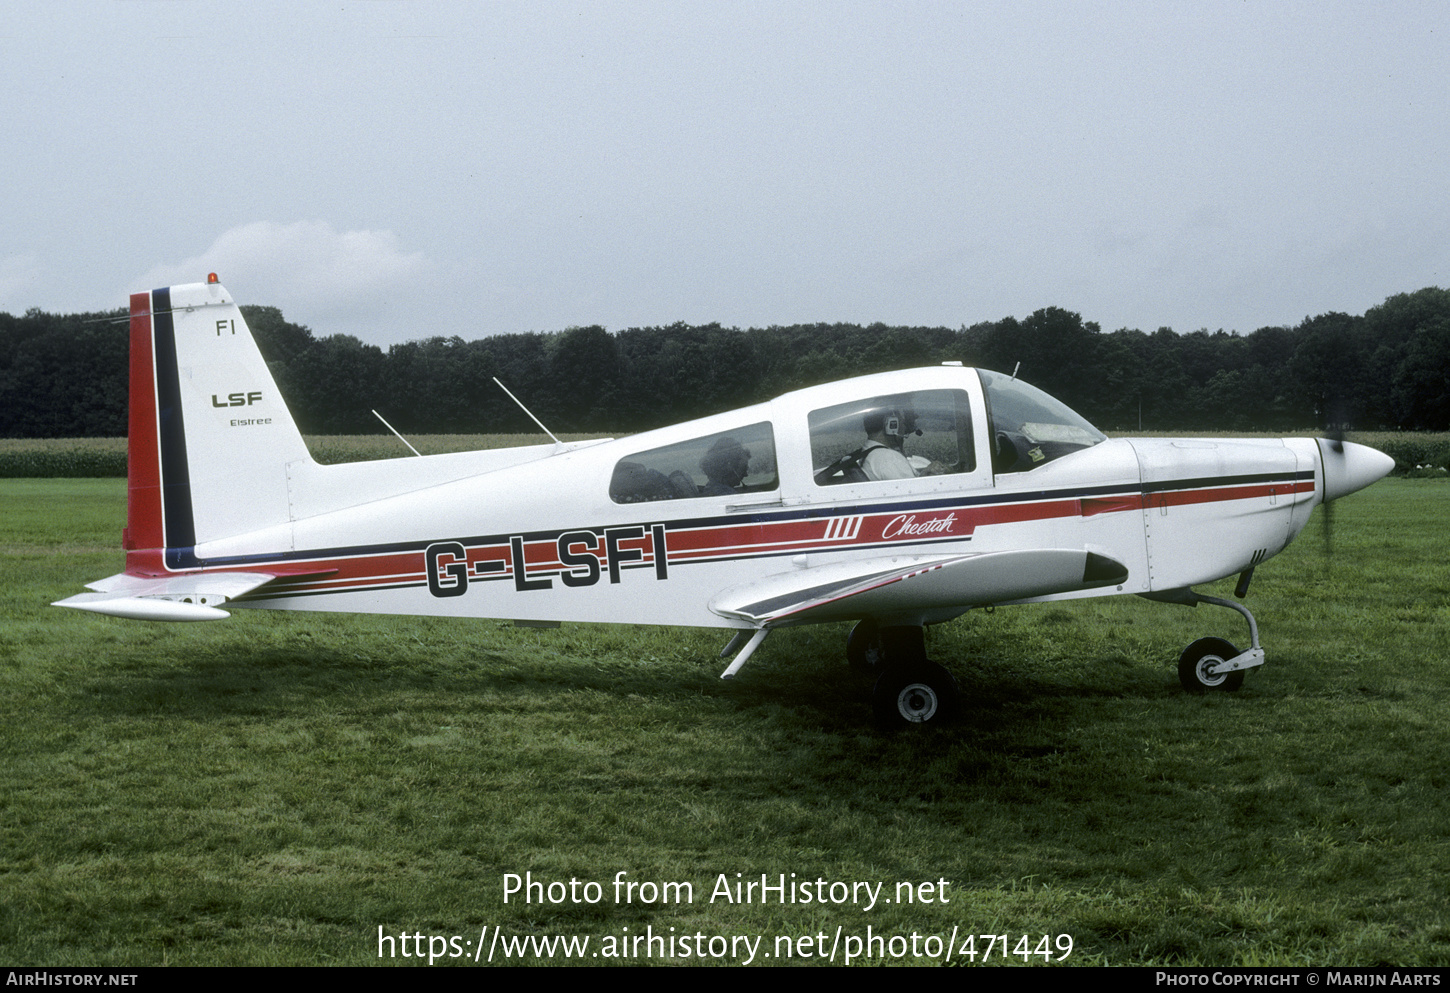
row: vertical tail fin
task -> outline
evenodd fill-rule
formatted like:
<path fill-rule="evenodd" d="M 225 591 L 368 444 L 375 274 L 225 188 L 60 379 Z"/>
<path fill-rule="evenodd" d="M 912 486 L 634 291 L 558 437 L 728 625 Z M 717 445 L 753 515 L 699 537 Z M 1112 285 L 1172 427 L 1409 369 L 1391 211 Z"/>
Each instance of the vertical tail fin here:
<path fill-rule="evenodd" d="M 131 296 L 128 479 L 127 572 L 142 574 L 196 566 L 195 545 L 284 523 L 290 519 L 287 465 L 311 457 L 238 308 L 224 288 L 214 281 L 159 289 Z"/>

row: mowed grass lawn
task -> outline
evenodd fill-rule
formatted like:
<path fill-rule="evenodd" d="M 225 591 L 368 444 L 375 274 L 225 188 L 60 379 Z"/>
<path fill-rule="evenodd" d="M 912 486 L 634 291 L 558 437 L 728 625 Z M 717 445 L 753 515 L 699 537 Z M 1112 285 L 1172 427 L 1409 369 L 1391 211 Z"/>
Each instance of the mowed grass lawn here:
<path fill-rule="evenodd" d="M 1187 642 L 1211 634 L 1246 645 L 1245 624 L 1229 610 L 1159 605 L 1131 596 L 978 612 L 928 632 L 929 650 L 957 674 L 967 703 L 957 723 L 922 733 L 880 733 L 871 725 L 867 686 L 843 664 L 844 624 L 776 632 L 735 681 L 721 683 L 718 632 L 583 625 L 536 631 L 500 623 L 238 610 L 223 623 L 167 625 L 96 617 L 47 605 L 121 568 L 124 480 L 0 480 L 0 962 L 11 965 L 419 964 L 470 963 L 480 939 L 500 962 L 500 938 L 572 936 L 592 943 L 523 960 L 795 963 L 855 947 L 860 962 L 940 962 L 953 934 L 953 963 L 1024 964 L 1450 964 L 1449 581 L 1445 538 L 1450 482 L 1389 479 L 1336 505 L 1332 563 L 1326 561 L 1318 516 L 1294 547 L 1259 570 L 1250 595 L 1269 660 L 1238 693 L 1192 697 L 1180 691 L 1173 664 Z M 758 889 L 785 881 L 883 885 L 877 903 L 800 902 Z M 509 873 L 558 887 L 508 897 Z M 742 903 L 719 895 L 720 878 L 758 886 Z M 626 882 L 682 885 L 614 897 L 619 872 Z"/>

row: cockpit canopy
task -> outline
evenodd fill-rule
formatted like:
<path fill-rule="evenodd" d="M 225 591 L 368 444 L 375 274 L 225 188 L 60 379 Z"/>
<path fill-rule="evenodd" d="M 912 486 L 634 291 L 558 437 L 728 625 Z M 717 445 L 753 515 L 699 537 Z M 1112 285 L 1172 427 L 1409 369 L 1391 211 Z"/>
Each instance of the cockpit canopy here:
<path fill-rule="evenodd" d="M 1104 435 L 1064 404 L 1024 382 L 994 372 L 947 369 L 884 374 L 811 389 L 699 424 L 700 434 L 683 434 L 696 425 L 682 425 L 663 436 L 640 436 L 643 447 L 616 461 L 609 484 L 609 498 L 620 504 L 761 494 L 798 500 L 821 487 L 884 484 L 876 492 L 928 491 L 931 477 L 960 476 L 962 486 L 991 486 L 991 476 L 1025 472 L 1106 440 Z M 970 377 L 978 375 L 982 395 Z M 990 449 L 990 471 L 984 460 Z"/>

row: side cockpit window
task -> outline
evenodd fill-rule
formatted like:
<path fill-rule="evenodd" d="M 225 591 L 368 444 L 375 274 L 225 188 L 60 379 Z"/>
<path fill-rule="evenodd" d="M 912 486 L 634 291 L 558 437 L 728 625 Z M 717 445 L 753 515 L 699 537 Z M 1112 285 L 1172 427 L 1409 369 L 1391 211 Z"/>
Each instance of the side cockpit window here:
<path fill-rule="evenodd" d="M 610 498 L 617 503 L 635 503 L 771 491 L 779 488 L 772 428 L 768 421 L 737 428 L 627 456 L 616 464 L 610 483 Z"/>
<path fill-rule="evenodd" d="M 808 418 L 815 483 L 822 486 L 970 472 L 975 469 L 975 452 L 967 394 L 958 390 L 932 390 L 873 397 L 812 411 Z"/>

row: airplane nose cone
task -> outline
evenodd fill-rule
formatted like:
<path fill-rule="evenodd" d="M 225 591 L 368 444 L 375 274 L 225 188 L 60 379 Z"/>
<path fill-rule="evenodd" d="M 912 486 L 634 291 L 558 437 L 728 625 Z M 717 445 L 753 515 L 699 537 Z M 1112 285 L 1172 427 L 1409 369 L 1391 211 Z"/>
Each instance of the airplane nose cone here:
<path fill-rule="evenodd" d="M 1324 478 L 1324 501 L 1328 502 L 1371 485 L 1389 473 L 1394 468 L 1394 460 L 1389 456 L 1368 446 L 1347 442 L 1318 439 Z"/>

